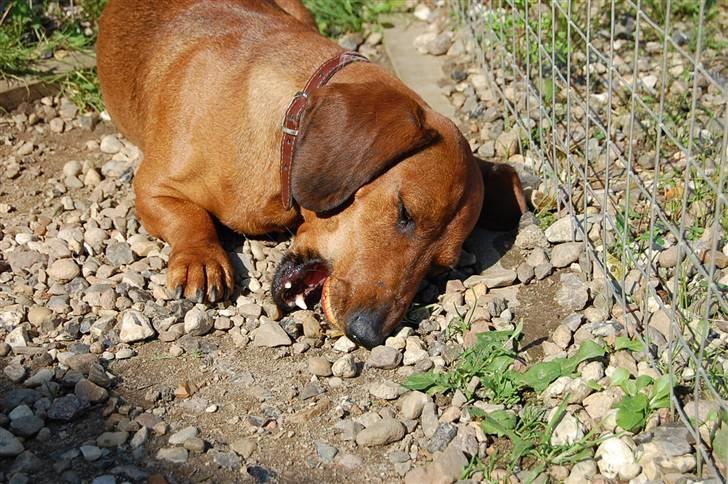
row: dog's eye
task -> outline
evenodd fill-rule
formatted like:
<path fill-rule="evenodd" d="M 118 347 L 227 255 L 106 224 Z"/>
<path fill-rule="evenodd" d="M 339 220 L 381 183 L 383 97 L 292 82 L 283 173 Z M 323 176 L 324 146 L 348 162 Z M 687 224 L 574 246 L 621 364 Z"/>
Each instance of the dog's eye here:
<path fill-rule="evenodd" d="M 398 206 L 398 220 L 397 224 L 400 231 L 408 233 L 414 228 L 414 221 L 413 219 L 407 210 L 400 196 Z"/>

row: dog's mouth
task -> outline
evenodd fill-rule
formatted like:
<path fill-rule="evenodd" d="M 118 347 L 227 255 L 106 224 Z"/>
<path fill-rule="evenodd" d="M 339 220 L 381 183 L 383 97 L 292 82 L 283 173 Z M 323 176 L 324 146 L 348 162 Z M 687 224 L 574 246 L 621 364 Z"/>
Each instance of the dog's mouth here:
<path fill-rule="evenodd" d="M 293 254 L 288 254 L 279 265 L 272 283 L 272 292 L 274 300 L 281 309 L 288 311 L 298 308 L 305 310 L 311 307 L 321 299 L 322 308 L 326 317 L 332 324 L 336 325 L 336 321 L 331 304 L 330 277 L 330 269 L 328 264 L 320 258 L 314 258 L 306 260 Z"/>

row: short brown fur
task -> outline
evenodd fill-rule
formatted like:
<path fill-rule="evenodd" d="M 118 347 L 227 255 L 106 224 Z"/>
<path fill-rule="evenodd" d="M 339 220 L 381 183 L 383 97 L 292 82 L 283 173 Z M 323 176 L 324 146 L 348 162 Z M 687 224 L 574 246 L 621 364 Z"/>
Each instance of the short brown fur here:
<path fill-rule="evenodd" d="M 213 217 L 236 231 L 250 235 L 298 229 L 292 252 L 306 257 L 312 254 L 326 262 L 330 269 L 333 321 L 345 330 L 352 313 L 377 304 L 377 333 L 382 337 L 398 325 L 424 275 L 432 265 L 454 265 L 462 244 L 479 217 L 483 198 L 483 177 L 494 170 L 481 171 L 464 138 L 450 121 L 432 111 L 420 97 L 375 64 L 356 63 L 343 68 L 315 97 L 306 115 L 292 174 L 292 187 L 297 206 L 288 211 L 281 205 L 279 171 L 280 122 L 290 100 L 321 63 L 344 50 L 318 33 L 311 15 L 298 0 L 154 0 L 110 0 L 101 20 L 97 51 L 98 69 L 107 108 L 119 130 L 145 153 L 134 182 L 138 213 L 147 230 L 172 245 L 167 277 L 168 285 L 192 299 L 218 301 L 234 287 L 232 266 L 216 235 Z M 492 187 L 486 179 L 489 200 L 517 200 L 516 216 L 526 209 L 517 177 L 498 176 Z M 397 231 L 397 206 L 403 199 L 416 224 L 410 234 Z"/>

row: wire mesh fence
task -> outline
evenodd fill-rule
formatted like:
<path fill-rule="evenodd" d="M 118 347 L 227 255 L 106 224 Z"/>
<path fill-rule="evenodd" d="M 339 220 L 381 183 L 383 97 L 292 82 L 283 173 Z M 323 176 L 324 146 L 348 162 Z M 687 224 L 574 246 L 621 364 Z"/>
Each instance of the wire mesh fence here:
<path fill-rule="evenodd" d="M 602 281 L 603 293 L 594 295 L 633 335 L 648 346 L 653 369 L 671 376 L 673 415 L 686 425 L 696 442 L 699 471 L 723 479 L 713 458 L 710 430 L 704 425 L 706 406 L 725 416 L 728 411 L 728 368 L 725 362 L 726 343 L 717 330 L 728 333 L 727 264 L 728 211 L 726 197 L 728 162 L 728 46 L 719 30 L 728 23 L 728 4 L 707 0 L 451 0 L 487 82 L 479 96 L 495 96 L 502 104 L 507 128 L 517 133 L 524 162 L 544 178 L 547 189 L 533 194 L 532 204 L 543 218 L 555 209 L 570 214 L 575 240 L 584 241 L 587 269 L 594 281 Z"/>

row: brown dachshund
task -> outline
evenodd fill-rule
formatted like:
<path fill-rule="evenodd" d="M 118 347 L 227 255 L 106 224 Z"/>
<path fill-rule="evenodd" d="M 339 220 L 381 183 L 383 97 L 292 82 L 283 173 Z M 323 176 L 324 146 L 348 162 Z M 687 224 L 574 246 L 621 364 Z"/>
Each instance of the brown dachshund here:
<path fill-rule="evenodd" d="M 517 175 L 509 166 L 478 162 L 455 124 L 430 109 L 420 97 L 379 66 L 357 61 L 328 72 L 330 79 L 295 100 L 303 102 L 300 129 L 281 129 L 283 120 L 294 97 L 330 59 L 342 56 L 343 49 L 317 32 L 311 15 L 298 0 L 110 0 L 102 17 L 97 50 L 98 69 L 106 106 L 117 128 L 143 151 L 144 157 L 134 181 L 137 211 L 146 229 L 172 245 L 167 277 L 168 287 L 195 301 L 223 299 L 234 287 L 232 266 L 218 239 L 214 219 L 240 233 L 251 235 L 297 229 L 293 248 L 279 265 L 272 286 L 274 300 L 283 308 L 307 307 L 320 295 L 327 319 L 360 345 L 374 347 L 399 324 L 428 269 L 455 265 L 463 242 L 479 220 L 513 228 L 526 206 Z M 289 169 L 281 170 L 281 144 L 294 140 Z"/>

